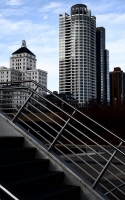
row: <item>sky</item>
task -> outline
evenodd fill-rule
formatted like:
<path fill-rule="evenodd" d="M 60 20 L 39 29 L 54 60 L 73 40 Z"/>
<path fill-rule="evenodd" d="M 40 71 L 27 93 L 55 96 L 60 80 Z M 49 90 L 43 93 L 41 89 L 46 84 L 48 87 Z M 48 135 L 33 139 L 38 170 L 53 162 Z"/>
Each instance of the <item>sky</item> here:
<path fill-rule="evenodd" d="M 48 72 L 48 89 L 52 91 L 59 91 L 59 26 L 59 14 L 67 13 L 70 14 L 70 10 L 71 6 L 78 3 L 87 5 L 87 6 L 91 11 L 92 15 L 96 16 L 96 26 L 98 27 L 103 26 L 106 30 L 106 47 L 109 51 L 109 57 L 110 55 L 109 63 L 110 71 L 113 71 L 114 67 L 120 67 L 125 73 L 125 0 L 82 0 L 78 2 L 78 0 L 55 0 L 37 0 L 33 1 L 29 0 L 0 0 L 0 66 L 9 67 L 9 60 L 12 53 L 21 47 L 22 40 L 26 40 L 27 48 L 31 50 L 36 56 L 37 60 L 37 69 L 41 69 Z"/>

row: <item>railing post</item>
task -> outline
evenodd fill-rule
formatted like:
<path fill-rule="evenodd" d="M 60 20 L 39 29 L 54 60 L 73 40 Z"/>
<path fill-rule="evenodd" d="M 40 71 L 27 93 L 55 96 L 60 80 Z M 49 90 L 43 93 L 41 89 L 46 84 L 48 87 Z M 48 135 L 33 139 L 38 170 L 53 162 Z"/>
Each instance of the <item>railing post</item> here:
<path fill-rule="evenodd" d="M 24 103 L 15 116 L 12 120 L 12 122 L 15 122 L 21 112 L 25 106 L 32 96 L 33 96 L 34 92 L 33 91 Z M 34 91 L 36 91 L 38 87 L 39 86 L 37 86 Z"/>
<path fill-rule="evenodd" d="M 56 142 L 59 138 L 68 124 L 71 118 L 69 116 L 69 118 L 61 129 L 57 136 L 56 136 L 54 140 L 48 149 L 48 151 L 51 151 L 54 146 Z M 76 111 L 73 111 L 72 116 L 74 115 Z"/>
<path fill-rule="evenodd" d="M 93 189 L 95 189 L 98 183 L 104 174 L 106 170 L 110 164 L 115 155 L 116 155 L 117 151 L 116 149 L 110 158 L 107 162 L 106 164 L 102 170 L 97 178 L 92 186 Z M 123 142 L 120 142 L 120 143 L 118 147 L 119 148 L 120 148 Z"/>

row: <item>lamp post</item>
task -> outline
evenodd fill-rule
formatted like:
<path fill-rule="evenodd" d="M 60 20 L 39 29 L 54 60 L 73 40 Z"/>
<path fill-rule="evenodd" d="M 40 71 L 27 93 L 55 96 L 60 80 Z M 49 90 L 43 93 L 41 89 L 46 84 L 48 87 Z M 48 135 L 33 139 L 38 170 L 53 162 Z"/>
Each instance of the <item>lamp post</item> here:
<path fill-rule="evenodd" d="M 115 107 L 116 105 L 117 98 L 114 98 L 115 103 Z"/>
<path fill-rule="evenodd" d="M 121 105 L 122 107 L 122 102 L 123 96 L 121 93 Z"/>

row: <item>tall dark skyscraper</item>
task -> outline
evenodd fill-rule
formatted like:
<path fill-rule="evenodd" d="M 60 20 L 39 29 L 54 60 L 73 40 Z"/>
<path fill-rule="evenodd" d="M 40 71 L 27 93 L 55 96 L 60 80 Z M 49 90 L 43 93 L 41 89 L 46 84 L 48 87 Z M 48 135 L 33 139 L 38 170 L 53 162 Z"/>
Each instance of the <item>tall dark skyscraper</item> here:
<path fill-rule="evenodd" d="M 121 69 L 120 67 L 115 67 L 113 72 L 110 72 L 110 86 L 111 90 L 110 88 L 111 105 L 111 106 L 115 105 L 113 106 L 120 106 L 124 104 L 125 104 L 125 74 Z"/>
<path fill-rule="evenodd" d="M 97 27 L 99 28 L 96 28 L 96 56 L 97 74 L 97 102 L 100 104 L 106 105 L 110 103 L 110 89 L 109 72 L 109 51 L 105 49 L 105 28 L 101 27 Z"/>
<path fill-rule="evenodd" d="M 59 93 L 72 93 L 81 105 L 82 104 L 86 103 L 93 99 L 97 99 L 96 88 L 96 17 L 91 15 L 91 11 L 87 7 L 86 5 L 82 4 L 77 4 L 71 7 L 71 15 L 65 14 L 59 14 Z"/>

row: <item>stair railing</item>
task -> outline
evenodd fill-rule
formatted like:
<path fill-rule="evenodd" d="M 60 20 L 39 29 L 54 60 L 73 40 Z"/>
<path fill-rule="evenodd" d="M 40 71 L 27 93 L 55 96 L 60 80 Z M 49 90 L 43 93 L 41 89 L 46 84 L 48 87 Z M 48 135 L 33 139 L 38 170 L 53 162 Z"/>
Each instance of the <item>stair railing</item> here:
<path fill-rule="evenodd" d="M 0 184 L 0 190 L 7 195 L 8 195 L 8 197 L 14 200 L 20 200 L 8 190 L 3 186 Z M 1 198 L 1 200 L 2 200 L 2 199 Z"/>
<path fill-rule="evenodd" d="M 76 102 L 73 98 L 69 99 L 68 98 L 68 102 L 52 92 L 38 83 L 30 80 L 31 81 L 17 81 L 13 82 L 1 83 L 6 86 L 0 88 L 0 108 L 3 113 L 11 118 L 12 122 L 17 122 L 21 124 L 26 129 L 45 144 L 49 152 L 54 151 L 60 158 L 65 160 L 70 166 L 76 170 L 81 174 L 80 178 L 83 177 L 87 180 L 92 188 L 96 190 L 98 188 L 104 195 L 110 199 L 121 199 L 121 196 L 125 196 L 125 150 L 124 148 L 125 144 L 125 140 L 120 137 L 86 115 L 77 108 L 70 104 L 75 104 Z M 29 83 L 35 85 L 34 89 L 29 87 Z"/>

